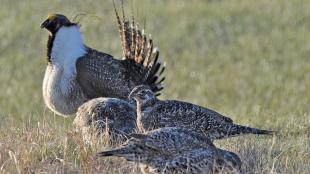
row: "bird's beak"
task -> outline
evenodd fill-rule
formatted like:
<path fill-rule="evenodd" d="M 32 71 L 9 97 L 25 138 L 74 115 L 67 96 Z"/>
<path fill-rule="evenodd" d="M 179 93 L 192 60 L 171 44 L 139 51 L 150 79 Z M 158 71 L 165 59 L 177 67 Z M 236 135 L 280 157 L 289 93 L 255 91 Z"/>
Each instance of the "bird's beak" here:
<path fill-rule="evenodd" d="M 42 24 L 41 22 L 40 28 L 42 29 L 46 27 L 50 21 L 49 20 L 48 18 L 47 20 L 45 20 Z"/>

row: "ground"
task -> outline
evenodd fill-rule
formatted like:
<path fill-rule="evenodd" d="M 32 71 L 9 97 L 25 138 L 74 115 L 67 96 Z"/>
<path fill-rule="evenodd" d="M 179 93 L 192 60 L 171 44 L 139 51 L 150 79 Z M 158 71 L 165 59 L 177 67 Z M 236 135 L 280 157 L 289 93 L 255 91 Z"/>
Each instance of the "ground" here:
<path fill-rule="evenodd" d="M 166 1 L 134 1 L 125 1 L 125 10 L 129 16 L 132 5 L 137 20 L 151 33 L 156 45 L 160 48 L 160 53 L 166 62 L 166 88 L 160 99 L 176 99 L 189 101 L 215 110 L 232 118 L 237 123 L 267 129 L 280 131 L 273 137 L 244 136 L 215 142 L 217 146 L 236 152 L 243 161 L 243 170 L 247 173 L 310 173 L 310 37 L 310 0 L 293 0 L 289 1 L 275 0 L 247 1 L 249 0 L 187 1 L 172 0 Z M 65 118 L 55 115 L 48 110 L 43 101 L 41 87 L 46 61 L 46 49 L 47 31 L 39 29 L 40 24 L 46 17 L 48 13 L 64 13 L 72 19 L 77 13 L 88 12 L 80 21 L 87 45 L 120 57 L 121 51 L 116 22 L 111 2 L 86 0 L 46 1 L 33 0 L 29 1 L 7 0 L 0 0 L 0 81 L 0 173 L 34 172 L 63 173 L 138 173 L 137 164 L 129 163 L 121 159 L 111 158 L 95 160 L 92 157 L 95 152 L 107 148 L 106 141 L 90 146 L 84 145 L 80 139 L 72 130 L 72 118 Z"/>

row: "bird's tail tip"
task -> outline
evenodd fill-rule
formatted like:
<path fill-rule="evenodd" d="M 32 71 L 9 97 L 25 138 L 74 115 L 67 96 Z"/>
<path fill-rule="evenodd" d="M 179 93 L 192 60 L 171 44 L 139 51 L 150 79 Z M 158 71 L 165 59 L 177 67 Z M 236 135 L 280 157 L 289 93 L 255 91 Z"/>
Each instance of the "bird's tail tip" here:
<path fill-rule="evenodd" d="M 117 156 L 123 153 L 123 149 L 119 148 L 121 149 L 115 149 L 104 151 L 99 152 L 94 155 L 93 158 L 95 160 L 102 157 Z"/>
<path fill-rule="evenodd" d="M 270 130 L 264 130 L 258 129 L 258 133 L 256 134 L 260 135 L 258 134 L 265 135 L 274 136 L 275 135 L 279 132 L 278 131 Z"/>
<path fill-rule="evenodd" d="M 237 125 L 237 130 L 240 130 L 237 132 L 240 132 L 240 134 L 249 134 L 264 135 L 268 135 L 272 136 L 276 134 L 277 132 L 278 131 L 270 130 L 261 129 L 250 127 L 239 125 Z"/>
<path fill-rule="evenodd" d="M 249 134 L 261 135 L 272 136 L 277 134 L 277 131 L 270 130 L 256 129 L 258 128 L 249 127 L 241 125 L 234 124 L 227 127 L 223 127 L 222 129 L 217 129 L 219 130 L 209 132 L 209 137 L 210 135 L 211 139 L 220 139 L 244 135 Z"/>

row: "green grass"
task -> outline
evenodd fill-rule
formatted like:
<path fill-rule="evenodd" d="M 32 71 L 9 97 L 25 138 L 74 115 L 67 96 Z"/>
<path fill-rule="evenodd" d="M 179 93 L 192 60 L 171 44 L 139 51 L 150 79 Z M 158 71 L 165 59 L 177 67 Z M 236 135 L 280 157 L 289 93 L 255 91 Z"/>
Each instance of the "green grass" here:
<path fill-rule="evenodd" d="M 151 33 L 167 65 L 166 78 L 166 88 L 161 98 L 185 100 L 214 109 L 233 118 L 237 123 L 281 131 L 274 138 L 266 137 L 246 136 L 215 142 L 218 146 L 231 150 L 239 154 L 244 162 L 244 170 L 248 173 L 310 173 L 310 30 L 310 2 L 306 0 L 293 0 L 289 1 L 275 0 L 250 1 L 246 0 L 220 1 L 182 1 L 176 0 L 148 1 L 134 1 L 135 14 L 141 23 L 146 20 L 146 31 Z M 87 45 L 120 57 L 121 49 L 111 2 L 85 0 L 81 1 L 70 0 L 53 2 L 34 0 L 29 1 L 7 0 L 0 0 L 0 108 L 0 173 L 33 172 L 65 173 L 72 172 L 135 173 L 139 171 L 137 165 L 113 158 L 94 161 L 91 157 L 96 151 L 104 149 L 106 145 L 85 146 L 71 131 L 72 118 L 63 118 L 52 114 L 46 107 L 42 99 L 41 86 L 46 63 L 45 51 L 47 36 L 47 32 L 40 29 L 39 25 L 50 12 L 63 13 L 71 17 L 80 12 L 86 12 L 90 14 L 81 20 L 82 27 Z M 125 6 L 128 15 L 132 4 L 128 1 Z"/>

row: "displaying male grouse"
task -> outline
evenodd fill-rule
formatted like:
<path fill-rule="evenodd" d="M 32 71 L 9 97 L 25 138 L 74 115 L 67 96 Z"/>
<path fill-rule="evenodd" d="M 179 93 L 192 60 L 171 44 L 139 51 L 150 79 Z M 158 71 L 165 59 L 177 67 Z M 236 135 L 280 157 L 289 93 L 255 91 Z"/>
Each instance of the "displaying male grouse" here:
<path fill-rule="evenodd" d="M 228 173 L 234 172 L 239 173 L 241 166 L 241 159 L 235 154 L 228 151 L 216 148 L 209 139 L 202 135 L 189 129 L 173 127 L 165 127 L 148 132 L 145 134 L 133 134 L 131 139 L 130 139 L 121 147 L 106 151 L 100 152 L 95 156 L 97 157 L 116 156 L 125 158 L 126 160 L 140 163 L 140 167 L 143 173 L 152 173 L 157 174 L 161 173 L 170 174 L 184 173 L 193 174 L 209 173 L 230 172 Z"/>
<path fill-rule="evenodd" d="M 40 27 L 49 30 L 47 46 L 47 52 L 48 62 L 43 82 L 43 94 L 44 100 L 49 109 L 60 115 L 70 115 L 75 113 L 80 105 L 90 99 L 100 97 L 111 97 L 115 98 L 126 99 L 132 89 L 138 85 L 147 85 L 158 95 L 163 88 L 162 85 L 164 78 L 159 78 L 164 69 L 159 60 L 159 51 L 153 47 L 152 39 L 147 39 L 145 33 L 140 31 L 137 25 L 124 19 L 121 21 L 115 9 L 119 28 L 120 36 L 123 49 L 124 60 L 116 59 L 110 55 L 91 48 L 85 45 L 80 27 L 77 23 L 72 22 L 65 16 L 61 14 L 50 14 Z"/>
<path fill-rule="evenodd" d="M 242 134 L 269 134 L 273 133 L 272 131 L 262 130 L 254 128 L 238 125 L 233 123 L 231 119 L 220 114 L 214 111 L 200 106 L 185 102 L 173 100 L 161 100 L 157 99 L 155 95 L 149 87 L 141 85 L 134 88 L 130 94 L 128 98 L 136 100 L 137 106 L 137 125 L 140 131 L 145 131 L 159 128 L 164 127 L 174 127 L 174 126 L 191 128 L 198 131 L 201 131 L 207 134 L 211 140 L 234 136 Z"/>

